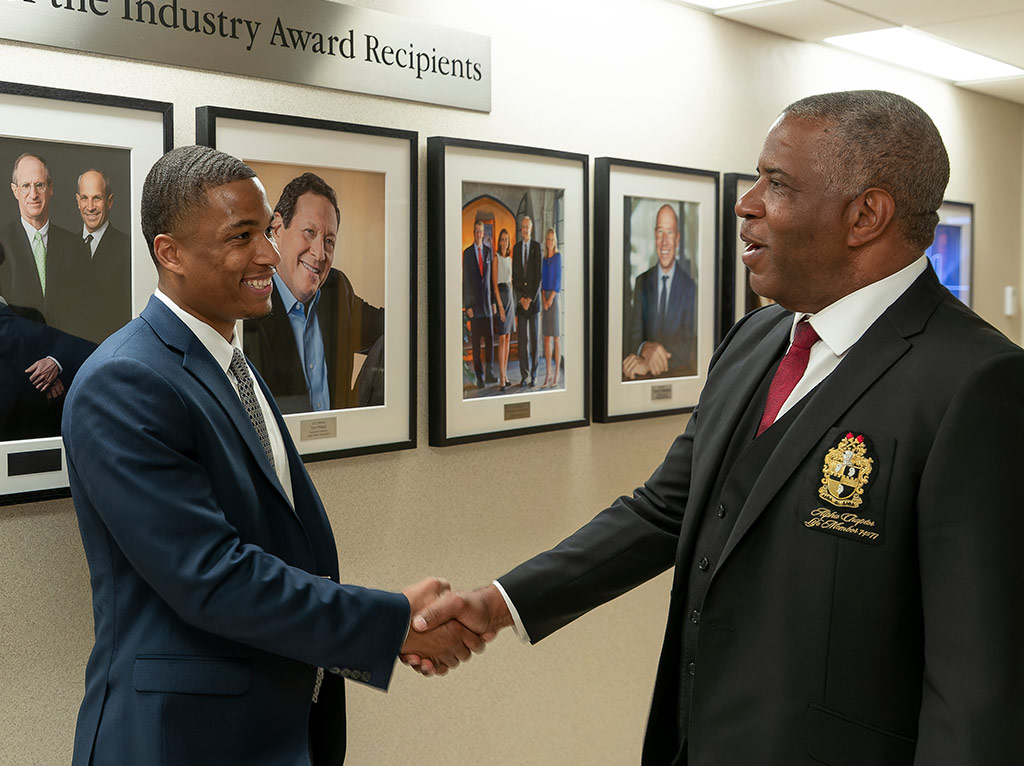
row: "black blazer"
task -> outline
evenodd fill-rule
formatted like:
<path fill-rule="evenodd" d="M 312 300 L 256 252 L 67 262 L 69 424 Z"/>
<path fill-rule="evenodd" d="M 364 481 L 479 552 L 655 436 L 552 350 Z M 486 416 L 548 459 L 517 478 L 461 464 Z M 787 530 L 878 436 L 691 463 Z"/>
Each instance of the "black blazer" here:
<path fill-rule="evenodd" d="M 19 218 L 0 228 L 0 240 L 4 244 L 7 256 L 0 268 L 0 291 L 10 304 L 34 308 L 43 313 L 48 325 L 72 334 L 79 334 L 76 324 L 79 314 L 81 290 L 87 269 L 87 251 L 80 237 L 50 222 L 47 238 L 47 264 L 46 268 L 47 290 L 44 298 L 29 239 Z"/>
<path fill-rule="evenodd" d="M 530 239 L 527 249 L 527 261 L 524 265 L 523 252 L 523 244 L 521 240 L 514 245 L 512 255 L 512 282 L 517 314 L 525 316 L 533 316 L 539 311 L 540 303 L 542 264 L 542 254 L 539 242 Z M 529 298 L 531 302 L 530 308 L 525 310 L 519 305 L 519 300 L 524 297 Z"/>
<path fill-rule="evenodd" d="M 26 317 L 42 318 L 34 309 L 25 310 L 0 303 L 0 441 L 59 436 L 64 398 L 49 399 L 32 385 L 25 370 L 39 360 L 51 355 L 61 366 L 59 378 L 66 387 L 70 385 L 82 364 L 97 346 L 93 343 L 67 334 Z"/>
<path fill-rule="evenodd" d="M 676 261 L 666 308 L 666 318 L 659 327 L 658 316 L 660 266 L 656 265 L 638 276 L 635 281 L 629 331 L 627 335 L 627 346 L 623 351 L 624 356 L 630 353 L 637 353 L 642 343 L 648 341 L 659 342 L 671 354 L 669 374 L 696 374 L 696 310 L 697 306 L 695 282 Z"/>
<path fill-rule="evenodd" d="M 754 391 L 786 347 L 793 315 L 776 306 L 756 311 L 736 325 L 714 357 L 705 389 L 686 429 L 646 484 L 614 504 L 556 548 L 527 562 L 500 579 L 535 642 L 589 610 L 675 565 L 673 593 L 642 759 L 649 766 L 670 764 L 678 748 L 679 678 L 692 661 L 694 678 L 688 742 L 689 766 L 809 766 L 813 764 L 993 766 L 1024 763 L 1024 561 L 1016 534 L 1021 506 L 1018 478 L 1024 420 L 1024 352 L 947 293 L 930 268 L 855 343 L 837 369 L 805 400 L 741 507 L 722 510 L 739 514 L 720 560 L 701 569 L 703 553 L 695 549 L 698 526 L 720 508 L 712 492 L 729 440 Z M 875 463 L 859 514 L 878 538 L 813 525 L 814 511 L 832 507 L 819 496 L 828 454 L 848 432 L 864 436 Z M 701 612 L 694 654 L 681 657 L 682 625 L 690 607 Z M 686 605 L 687 583 L 694 577 L 711 577 L 703 604 Z M 857 527 L 856 519 L 841 519 L 839 526 Z"/>
<path fill-rule="evenodd" d="M 77 324 L 81 336 L 98 343 L 131 320 L 131 258 L 130 237 L 109 225 L 95 252 L 90 258 L 87 244 L 85 252 L 88 265 L 87 278 L 89 288 L 80 294 L 87 296 L 87 305 L 80 305 Z"/>
<path fill-rule="evenodd" d="M 331 408 L 339 409 L 383 402 L 361 401 L 352 384 L 354 354 L 373 352 L 371 356 L 383 370 L 384 309 L 372 306 L 356 295 L 348 278 L 340 271 L 332 269 L 321 290 L 317 311 L 323 340 Z M 272 312 L 266 318 L 244 321 L 243 342 L 245 353 L 267 383 L 283 413 L 305 412 L 311 410 L 309 395 L 295 339 L 281 298 L 275 286 L 272 296 Z"/>

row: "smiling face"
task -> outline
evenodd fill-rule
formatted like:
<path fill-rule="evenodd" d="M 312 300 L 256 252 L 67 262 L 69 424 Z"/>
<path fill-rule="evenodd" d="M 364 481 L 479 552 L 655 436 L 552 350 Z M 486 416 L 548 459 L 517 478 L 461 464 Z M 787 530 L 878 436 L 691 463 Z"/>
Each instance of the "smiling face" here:
<path fill-rule="evenodd" d="M 281 262 L 278 269 L 284 282 L 299 301 L 305 303 L 312 299 L 327 277 L 334 258 L 339 224 L 338 217 L 332 204 L 326 197 L 312 192 L 307 192 L 298 197 L 290 225 L 286 228 L 280 213 L 275 213 L 272 226 L 274 237 L 281 254 Z"/>
<path fill-rule="evenodd" d="M 206 192 L 206 205 L 193 214 L 186 228 L 188 233 L 180 238 L 171 237 L 176 243 L 178 262 L 175 267 L 174 296 L 184 309 L 213 327 L 230 341 L 236 320 L 265 317 L 271 310 L 272 275 L 280 259 L 276 249 L 267 235 L 271 212 L 262 185 L 255 179 L 246 179 L 214 187 Z"/>
<path fill-rule="evenodd" d="M 86 228 L 91 233 L 97 231 L 109 218 L 110 209 L 113 204 L 113 195 L 107 193 L 106 187 L 102 174 L 96 171 L 88 171 L 81 176 L 78 183 L 78 190 L 76 197 L 79 211 Z"/>
<path fill-rule="evenodd" d="M 669 205 L 665 205 L 660 208 L 656 217 L 655 240 L 659 265 L 664 272 L 668 272 L 674 265 L 679 238 L 677 216 Z"/>
<path fill-rule="evenodd" d="M 18 202 L 20 215 L 38 229 L 45 225 L 48 219 L 48 207 L 53 194 L 53 188 L 45 165 L 36 157 L 30 155 L 21 159 L 15 168 L 14 179 L 11 185 L 12 191 Z"/>
<path fill-rule="evenodd" d="M 504 229 L 500 232 L 498 244 L 498 253 L 503 256 L 507 255 L 509 250 L 509 233 Z"/>
<path fill-rule="evenodd" d="M 533 225 L 531 219 L 524 217 L 521 222 L 521 240 L 525 242 L 529 242 L 532 235 L 532 229 Z"/>
<path fill-rule="evenodd" d="M 735 213 L 743 219 L 740 236 L 746 245 L 742 258 L 750 273 L 750 285 L 757 294 L 774 300 L 789 310 L 814 313 L 859 287 L 847 240 L 846 220 L 850 202 L 831 189 L 816 160 L 825 150 L 825 123 L 783 115 L 768 133 L 758 164 L 758 181 L 736 204 Z"/>

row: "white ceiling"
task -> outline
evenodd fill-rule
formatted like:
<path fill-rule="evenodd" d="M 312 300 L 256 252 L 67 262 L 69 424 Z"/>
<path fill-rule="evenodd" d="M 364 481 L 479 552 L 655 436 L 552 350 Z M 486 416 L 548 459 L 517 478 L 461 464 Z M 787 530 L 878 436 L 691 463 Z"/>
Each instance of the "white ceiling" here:
<path fill-rule="evenodd" d="M 913 27 L 963 48 L 1024 69 L 1024 0 L 774 0 L 715 12 L 719 16 L 800 40 L 819 42 L 825 37 L 899 26 Z M 962 87 L 1024 104 L 1024 76 L 1008 79 L 958 83 Z"/>

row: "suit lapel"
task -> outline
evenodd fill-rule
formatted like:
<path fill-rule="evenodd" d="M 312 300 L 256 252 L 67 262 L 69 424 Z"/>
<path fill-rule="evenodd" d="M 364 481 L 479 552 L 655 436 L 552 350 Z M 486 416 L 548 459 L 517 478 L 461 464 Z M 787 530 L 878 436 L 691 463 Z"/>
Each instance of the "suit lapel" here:
<path fill-rule="evenodd" d="M 178 350 L 183 356 L 182 366 L 214 397 L 229 417 L 259 466 L 264 476 L 277 490 L 286 504 L 290 507 L 283 489 L 257 436 L 254 428 L 235 390 L 224 372 L 203 344 L 155 295 L 141 315 L 153 328 L 166 344 Z"/>
<path fill-rule="evenodd" d="M 884 312 L 854 345 L 840 364 L 809 396 L 805 405 L 768 459 L 752 488 L 723 552 L 724 562 L 829 428 L 860 398 L 862 394 L 912 347 L 907 337 L 920 331 L 941 299 L 933 271 L 929 268 L 896 303 Z"/>
<path fill-rule="evenodd" d="M 734 433 L 749 403 L 770 367 L 780 358 L 788 343 L 793 314 L 787 312 L 782 314 L 749 353 L 742 353 L 738 363 L 713 370 L 712 374 L 719 378 L 713 385 L 710 379 L 698 408 L 698 418 L 714 424 L 713 428 L 698 429 L 698 436 L 694 444 L 694 459 L 693 480 L 688 506 L 694 508 L 706 507 L 717 474 Z"/>

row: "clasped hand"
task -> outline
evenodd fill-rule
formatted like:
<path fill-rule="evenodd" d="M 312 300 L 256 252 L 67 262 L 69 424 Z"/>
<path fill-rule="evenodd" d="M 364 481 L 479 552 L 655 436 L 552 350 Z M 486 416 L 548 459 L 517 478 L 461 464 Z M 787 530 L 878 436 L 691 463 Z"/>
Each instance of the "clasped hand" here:
<path fill-rule="evenodd" d="M 400 653 L 401 661 L 426 676 L 443 675 L 472 656 L 483 651 L 487 643 L 493 640 L 501 629 L 513 623 L 504 599 L 493 584 L 473 591 L 452 591 L 449 582 L 438 578 L 429 578 L 403 591 L 412 607 L 411 629 Z"/>

